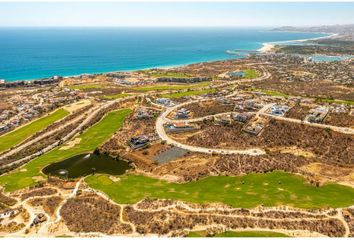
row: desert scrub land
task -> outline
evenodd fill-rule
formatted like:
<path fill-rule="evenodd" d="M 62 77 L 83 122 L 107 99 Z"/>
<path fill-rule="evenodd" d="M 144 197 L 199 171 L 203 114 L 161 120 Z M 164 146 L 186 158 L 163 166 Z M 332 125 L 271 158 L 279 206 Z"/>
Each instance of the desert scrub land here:
<path fill-rule="evenodd" d="M 179 141 L 190 145 L 215 148 L 216 147 L 235 148 L 242 149 L 252 147 L 256 147 L 272 149 L 277 149 L 295 147 L 310 152 L 316 156 L 317 161 L 343 166 L 352 166 L 354 163 L 354 143 L 352 135 L 344 134 L 333 131 L 300 124 L 289 123 L 284 121 L 271 120 L 260 135 L 256 136 L 251 135 L 242 131 L 243 124 L 234 124 L 234 126 L 227 126 L 215 125 L 212 123 L 200 123 L 201 129 L 200 133 L 190 136 L 186 136 L 185 139 L 179 137 Z"/>
<path fill-rule="evenodd" d="M 234 110 L 234 105 L 232 104 L 226 105 L 221 103 L 217 101 L 209 100 L 211 101 L 196 102 L 183 106 L 187 109 L 193 114 L 193 118 L 197 118 L 220 113 L 229 112 L 230 112 Z"/>
<path fill-rule="evenodd" d="M 65 223 L 70 230 L 74 232 L 101 232 L 109 234 L 113 234 L 117 232 L 122 234 L 128 234 L 132 232 L 131 226 L 129 224 L 125 224 L 119 221 L 121 209 L 121 207 L 113 204 L 106 200 L 99 197 L 91 196 L 79 196 L 81 197 L 73 198 L 69 199 L 63 206 L 60 212 L 63 217 Z"/>
<path fill-rule="evenodd" d="M 207 232 L 205 231 L 197 231 L 193 232 L 188 233 L 188 237 L 288 237 L 288 236 L 282 233 L 266 231 L 238 231 L 240 232 L 232 231 L 228 231 L 220 233 L 214 234 L 216 235 L 209 236 Z"/>
<path fill-rule="evenodd" d="M 114 111 L 109 113 L 100 121 L 78 136 L 82 141 L 68 149 L 62 150 L 60 146 L 45 154 L 31 161 L 19 169 L 4 175 L 0 176 L 0 185 L 4 186 L 6 191 L 13 191 L 33 185 L 44 178 L 44 176 L 41 172 L 41 169 L 51 163 L 63 160 L 70 157 L 83 153 L 95 151 L 94 150 L 99 146 L 109 139 L 122 125 L 126 117 L 131 113 L 131 109 L 121 109 L 123 110 Z"/>
<path fill-rule="evenodd" d="M 304 178 L 288 173 L 276 171 L 271 173 L 261 174 L 251 174 L 243 176 L 232 177 L 226 176 L 217 176 L 207 177 L 197 181 L 179 184 L 180 183 L 172 183 L 139 175 L 129 175 L 121 176 L 119 181 L 113 181 L 106 175 L 98 175 L 88 176 L 85 180 L 91 187 L 107 194 L 110 198 L 118 203 L 125 204 L 133 204 L 145 198 L 154 198 L 179 200 L 196 203 L 223 203 L 233 207 L 242 208 L 252 208 L 260 205 L 269 206 L 287 205 L 302 208 L 311 208 L 340 207 L 353 205 L 354 201 L 354 189 L 349 187 L 336 184 L 328 184 L 318 187 L 306 183 Z"/>
<path fill-rule="evenodd" d="M 26 125 L 8 133 L 2 136 L 0 136 L 0 152 L 2 152 L 20 143 L 35 133 L 44 129 L 56 121 L 61 119 L 68 115 L 70 113 L 69 112 L 61 108 L 48 115 L 34 121 Z"/>

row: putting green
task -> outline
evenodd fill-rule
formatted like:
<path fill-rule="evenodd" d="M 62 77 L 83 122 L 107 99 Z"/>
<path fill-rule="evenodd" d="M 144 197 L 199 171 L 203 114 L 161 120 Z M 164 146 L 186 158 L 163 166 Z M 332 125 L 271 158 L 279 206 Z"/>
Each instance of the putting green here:
<path fill-rule="evenodd" d="M 20 143 L 35 133 L 44 129 L 55 122 L 55 121 L 59 120 L 63 118 L 69 114 L 69 112 L 61 108 L 52 113 L 39 119 L 12 131 L 0 137 L 0 152 L 2 152 Z"/>
<path fill-rule="evenodd" d="M 233 207 L 242 208 L 253 208 L 260 205 L 269 206 L 285 205 L 303 208 L 342 207 L 349 206 L 354 204 L 354 189 L 350 187 L 334 184 L 327 184 L 320 187 L 316 187 L 306 183 L 303 177 L 288 173 L 277 171 L 264 174 L 251 174 L 243 176 L 232 177 L 226 176 L 211 176 L 200 180 L 182 184 L 174 183 L 147 177 L 140 175 L 125 175 L 120 177 L 120 181 L 114 182 L 106 175 L 96 175 L 87 177 L 86 182 L 93 188 L 101 191 L 109 195 L 114 201 L 124 204 L 133 204 L 145 198 L 151 198 L 172 199 L 198 203 L 206 203 L 217 202 L 224 203 Z"/>
<path fill-rule="evenodd" d="M 129 108 L 108 113 L 102 120 L 88 129 L 78 137 L 81 141 L 70 148 L 62 149 L 58 147 L 47 153 L 31 161 L 19 169 L 11 172 L 0 177 L 0 185 L 4 186 L 6 191 L 13 191 L 27 187 L 35 184 L 46 176 L 41 173 L 41 169 L 51 163 L 63 160 L 72 156 L 87 152 L 91 152 L 111 137 L 122 125 L 126 117 L 132 112 Z"/>

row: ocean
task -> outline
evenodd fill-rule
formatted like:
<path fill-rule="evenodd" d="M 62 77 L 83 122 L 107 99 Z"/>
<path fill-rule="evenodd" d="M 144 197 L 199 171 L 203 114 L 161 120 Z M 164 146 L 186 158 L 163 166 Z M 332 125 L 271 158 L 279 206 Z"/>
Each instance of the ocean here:
<path fill-rule="evenodd" d="M 266 28 L 0 28 L 0 79 L 5 79 L 6 81 L 29 80 L 50 77 L 55 75 L 66 76 L 78 75 L 85 73 L 98 73 L 114 71 L 131 70 L 181 65 L 199 62 L 236 58 L 241 56 L 226 54 L 227 50 L 241 49 L 246 50 L 256 50 L 262 47 L 263 43 L 313 38 L 325 36 L 324 34 L 287 32 L 273 32 Z"/>

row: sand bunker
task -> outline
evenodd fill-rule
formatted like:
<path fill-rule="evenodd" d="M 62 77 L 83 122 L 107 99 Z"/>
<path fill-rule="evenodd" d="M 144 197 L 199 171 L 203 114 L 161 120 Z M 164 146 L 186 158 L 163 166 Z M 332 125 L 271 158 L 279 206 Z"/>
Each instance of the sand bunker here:
<path fill-rule="evenodd" d="M 73 139 L 74 140 L 68 142 L 63 146 L 58 150 L 67 150 L 73 147 L 81 142 L 81 138 L 77 138 Z"/>

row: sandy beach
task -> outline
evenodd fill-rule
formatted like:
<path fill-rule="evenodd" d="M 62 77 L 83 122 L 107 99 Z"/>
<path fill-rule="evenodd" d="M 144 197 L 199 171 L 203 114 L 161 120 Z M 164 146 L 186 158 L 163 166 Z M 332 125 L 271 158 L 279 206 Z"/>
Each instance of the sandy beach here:
<path fill-rule="evenodd" d="M 274 49 L 275 45 L 276 44 L 267 43 L 263 43 L 262 49 L 261 47 L 258 51 L 263 52 L 261 53 L 266 53 L 270 52 Z"/>
<path fill-rule="evenodd" d="M 264 53 L 271 52 L 274 48 L 276 44 L 281 44 L 295 42 L 305 42 L 311 40 L 316 40 L 328 38 L 332 38 L 338 36 L 338 34 L 332 34 L 330 35 L 321 37 L 313 38 L 304 39 L 296 40 L 283 41 L 279 42 L 267 43 L 263 43 L 263 46 L 257 51 Z"/>

